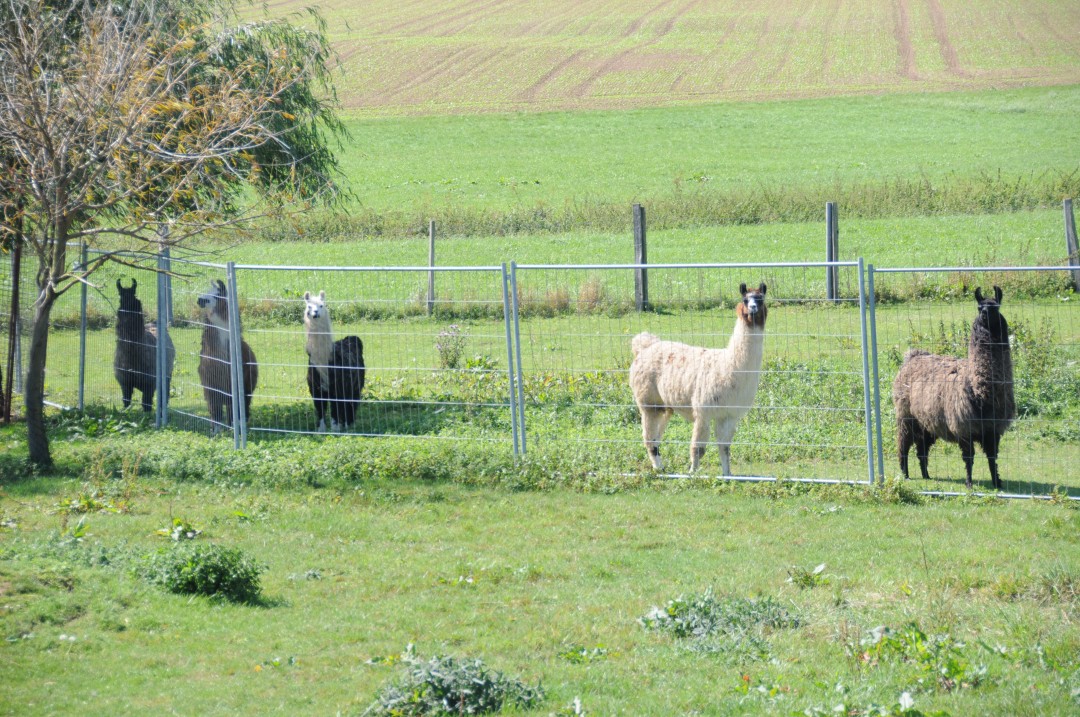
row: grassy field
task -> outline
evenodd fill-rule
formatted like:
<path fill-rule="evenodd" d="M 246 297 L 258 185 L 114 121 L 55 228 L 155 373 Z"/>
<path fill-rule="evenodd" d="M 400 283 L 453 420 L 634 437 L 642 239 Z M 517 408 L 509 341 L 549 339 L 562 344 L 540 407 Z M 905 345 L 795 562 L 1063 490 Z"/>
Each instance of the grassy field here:
<path fill-rule="evenodd" d="M 427 273 L 240 272 L 244 330 L 262 365 L 246 451 L 207 431 L 197 372 L 198 329 L 185 323 L 211 271 L 182 265 L 175 285 L 177 362 L 171 428 L 154 432 L 136 409 L 120 412 L 112 365 L 116 268 L 103 270 L 90 297 L 88 412 L 49 413 L 54 471 L 29 469 L 24 426 L 0 427 L 0 714 L 362 714 L 416 655 L 483 659 L 487 666 L 545 690 L 532 715 L 1074 715 L 1080 707 L 1080 510 L 1066 498 L 1080 496 L 1080 324 L 1065 276 L 967 271 L 878 278 L 884 475 L 897 476 L 889 385 L 907 347 L 964 354 L 974 286 L 1001 283 L 1013 336 L 1020 418 L 1005 438 L 1000 459 L 1007 490 L 1046 500 L 926 499 L 915 491 L 961 489 L 964 469 L 955 446 L 931 452 L 932 481 L 888 481 L 883 487 L 796 484 L 786 478 L 867 479 L 857 282 L 843 270 L 841 307 L 824 303 L 821 270 L 651 271 L 654 313 L 632 312 L 627 271 L 524 270 L 519 277 L 527 455 L 513 456 L 500 275 L 439 273 L 436 316 L 424 317 Z M 337 82 L 351 136 L 340 150 L 349 215 L 323 212 L 267 228 L 211 258 L 262 264 L 386 267 L 427 264 L 426 222 L 437 221 L 439 266 L 631 262 L 630 204 L 647 206 L 651 263 L 823 260 L 825 200 L 840 203 L 841 257 L 887 266 L 1059 265 L 1064 258 L 1061 198 L 1080 195 L 1080 54 L 1073 6 L 1036 0 L 709 3 L 371 2 L 320 2 L 343 67 Z M 735 285 L 769 281 L 770 335 L 758 403 L 736 433 L 734 472 L 780 478 L 760 485 L 716 481 L 717 449 L 709 448 L 701 478 L 665 479 L 650 472 L 626 381 L 629 337 L 643 329 L 709 346 L 726 343 Z M 337 334 L 364 338 L 369 383 L 354 436 L 291 435 L 316 428 L 307 389 L 299 297 L 322 288 L 330 293 Z M 238 549 L 262 569 L 260 595 L 246 603 L 163 591 L 148 568 L 181 554 L 175 528 L 198 534 L 192 543 Z M 54 314 L 46 391 L 59 403 L 75 403 L 77 294 L 70 294 Z M 713 604 L 730 610 L 722 632 L 690 639 L 647 627 L 652 617 Z M 687 465 L 688 426 L 674 420 L 663 453 L 675 472 Z M 454 367 L 440 348 L 454 330 L 464 338 Z M 785 619 L 763 626 L 752 605 L 772 605 Z M 148 313 L 156 309 L 149 275 L 139 286 Z M 306 3 L 278 0 L 268 10 L 280 16 Z M 990 486 L 982 454 L 975 459 L 978 488 Z"/>
<path fill-rule="evenodd" d="M 555 477 L 554 466 L 499 467 L 486 452 L 380 443 L 360 446 L 327 440 L 317 452 L 290 440 L 256 449 L 258 459 L 234 453 L 220 441 L 170 432 L 152 438 L 132 426 L 86 441 L 55 425 L 59 476 L 5 480 L 0 513 L 0 661 L 4 678 L 0 714 L 20 715 L 179 712 L 205 715 L 360 714 L 404 668 L 398 657 L 412 644 L 418 654 L 481 658 L 490 667 L 543 688 L 547 697 L 528 714 L 572 714 L 575 697 L 587 714 L 831 714 L 837 703 L 854 715 L 876 706 L 896 710 L 905 691 L 924 714 L 1070 715 L 1078 708 L 1080 637 L 1073 615 L 1080 599 L 1080 512 L 1067 505 L 957 501 L 920 503 L 896 487 L 873 494 L 847 487 L 736 486 L 697 482 Z M 167 536 L 176 520 L 201 533 L 195 541 L 239 549 L 263 566 L 260 597 L 253 606 L 168 593 L 138 577 L 146 555 L 175 550 Z M 638 619 L 679 597 L 698 598 L 709 588 L 721 599 L 769 598 L 795 620 L 787 627 L 755 628 L 709 639 L 678 638 L 645 628 Z M 5 476 L 17 472 L 21 428 L 0 430 Z M 142 453 L 139 479 L 121 458 Z"/>
<path fill-rule="evenodd" d="M 496 3 L 468 3 L 451 0 L 405 3 L 376 0 L 360 7 L 342 0 L 318 3 L 341 61 L 339 92 L 346 111 L 359 114 L 435 114 L 635 107 L 752 99 L 995 88 L 1080 82 L 1080 54 L 1074 40 L 1080 22 L 1068 3 L 984 0 L 969 3 L 841 0 L 827 5 L 779 0 L 757 2 L 667 3 L 643 0 L 568 2 L 530 0 Z M 284 0 L 270 4 L 274 16 L 305 8 L 304 0 Z"/>
<path fill-rule="evenodd" d="M 736 103 L 612 112 L 574 112 L 354 120 L 347 123 L 354 137 L 340 155 L 348 186 L 358 197 L 360 210 L 417 212 L 418 225 L 427 226 L 422 213 L 453 207 L 458 212 L 541 206 L 557 212 L 567 203 L 628 205 L 635 201 L 648 204 L 682 195 L 720 196 L 766 188 L 782 203 L 788 194 L 811 189 L 853 194 L 863 185 L 885 183 L 900 177 L 947 185 L 950 178 L 1002 173 L 1009 181 L 1049 171 L 1075 172 L 1078 161 L 1067 149 L 1080 143 L 1080 131 L 1073 120 L 1080 109 L 1080 86 L 915 95 L 882 95 L 782 102 Z M 658 216 L 661 223 L 677 220 Z"/>

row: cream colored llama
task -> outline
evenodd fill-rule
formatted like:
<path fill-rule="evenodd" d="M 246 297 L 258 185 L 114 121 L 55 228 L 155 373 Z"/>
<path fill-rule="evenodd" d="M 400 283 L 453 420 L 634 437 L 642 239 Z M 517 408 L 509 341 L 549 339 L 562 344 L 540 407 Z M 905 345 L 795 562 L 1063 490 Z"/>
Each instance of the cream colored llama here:
<path fill-rule="evenodd" d="M 740 285 L 741 302 L 737 305 L 735 328 L 725 349 L 711 349 L 663 340 L 649 333 L 638 334 L 632 341 L 633 358 L 629 375 L 630 384 L 641 415 L 644 444 L 655 469 L 663 469 L 658 446 L 673 412 L 693 423 L 690 455 L 692 472 L 697 470 L 707 444 L 710 426 L 714 423 L 724 476 L 730 475 L 730 447 L 738 421 L 750 410 L 759 384 L 767 310 L 765 304 L 766 285 L 762 282 L 757 289 L 748 291 L 745 284 Z"/>

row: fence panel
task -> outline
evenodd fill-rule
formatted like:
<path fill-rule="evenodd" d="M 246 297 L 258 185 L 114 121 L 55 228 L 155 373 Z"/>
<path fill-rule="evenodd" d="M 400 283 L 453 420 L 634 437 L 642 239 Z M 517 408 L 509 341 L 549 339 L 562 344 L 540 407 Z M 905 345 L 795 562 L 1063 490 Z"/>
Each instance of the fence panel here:
<path fill-rule="evenodd" d="M 1046 495 L 1059 486 L 1071 496 L 1080 496 L 1080 361 L 1080 308 L 1069 286 L 1068 267 L 943 268 L 937 269 L 871 269 L 869 273 L 876 293 L 877 388 L 880 400 L 884 476 L 900 476 L 897 443 L 897 418 L 893 400 L 893 383 L 907 350 L 918 349 L 955 358 L 968 358 L 973 323 L 978 313 L 973 289 L 980 287 L 984 295 L 992 297 L 994 284 L 1003 289 L 1000 313 L 1007 320 L 1017 418 L 1001 439 L 998 461 L 1004 493 L 1023 496 Z M 909 473 L 917 486 L 931 493 L 965 491 L 965 466 L 957 444 L 938 441 L 928 452 L 930 481 L 922 481 L 915 446 L 909 452 Z M 977 491 L 993 488 L 985 454 L 976 448 L 972 480 Z M 945 396 L 956 379 L 928 374 L 925 381 L 937 383 L 936 393 Z"/>
<path fill-rule="evenodd" d="M 242 334 L 258 360 L 258 382 L 248 419 L 248 437 L 254 441 L 279 435 L 321 432 L 308 380 L 307 334 L 304 323 L 305 291 L 315 297 L 324 290 L 334 342 L 356 335 L 362 344 L 364 376 L 362 396 L 351 425 L 336 427 L 343 433 L 364 436 L 399 436 L 499 442 L 511 449 L 516 445 L 511 406 L 511 381 L 502 267 L 436 268 L 436 297 L 428 316 L 428 267 L 380 268 L 236 266 Z M 206 322 L 196 316 L 187 320 L 193 335 L 188 362 L 198 363 L 198 337 Z M 187 401 L 186 416 L 202 418 L 207 412 Z M 322 431 L 331 432 L 335 412 L 328 406 Z M 329 402 L 343 408 L 350 399 L 329 395 Z M 314 341 L 326 335 L 318 325 Z M 194 304 L 195 295 L 183 300 Z"/>
<path fill-rule="evenodd" d="M 514 271 L 519 315 L 524 434 L 528 451 L 571 445 L 602 457 L 605 464 L 633 472 L 648 469 L 639 416 L 628 382 L 632 337 L 644 330 L 666 339 L 713 348 L 726 347 L 734 326 L 740 282 L 753 287 L 766 282 L 768 317 L 759 389 L 749 413 L 740 421 L 732 448 L 732 472 L 747 477 L 858 481 L 871 481 L 866 403 L 858 264 L 838 263 L 840 301 L 828 301 L 822 279 L 824 264 L 718 265 L 649 265 L 651 311 L 635 311 L 635 266 L 517 266 Z M 690 458 L 690 424 L 676 417 L 667 427 L 661 450 L 667 469 L 678 475 L 688 471 Z M 700 470 L 709 475 L 721 472 L 715 440 L 712 435 Z"/>

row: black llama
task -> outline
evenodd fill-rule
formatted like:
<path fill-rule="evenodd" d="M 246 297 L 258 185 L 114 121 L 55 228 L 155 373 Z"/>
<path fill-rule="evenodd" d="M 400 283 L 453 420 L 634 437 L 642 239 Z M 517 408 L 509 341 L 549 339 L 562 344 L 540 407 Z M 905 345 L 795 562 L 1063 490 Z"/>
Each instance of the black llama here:
<path fill-rule="evenodd" d="M 134 390 L 140 390 L 142 397 L 142 407 L 145 412 L 151 411 L 157 382 L 157 350 L 159 338 L 156 322 L 145 320 L 142 305 L 136 294 L 137 282 L 134 278 L 130 288 L 125 288 L 119 278 L 116 283 L 120 301 L 117 316 L 117 340 L 114 358 L 114 375 L 121 388 L 123 408 L 129 407 Z M 164 341 L 166 366 L 165 389 L 167 394 L 175 361 L 175 351 L 166 331 Z"/>

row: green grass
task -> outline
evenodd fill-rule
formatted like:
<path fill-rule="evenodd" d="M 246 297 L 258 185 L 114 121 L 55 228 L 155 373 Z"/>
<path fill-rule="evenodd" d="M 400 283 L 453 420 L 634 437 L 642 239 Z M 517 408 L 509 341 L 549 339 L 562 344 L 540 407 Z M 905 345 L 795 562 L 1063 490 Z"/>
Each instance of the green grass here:
<path fill-rule="evenodd" d="M 412 643 L 420 656 L 480 657 L 491 668 L 543 687 L 548 697 L 531 715 L 557 712 L 578 697 L 588 714 L 790 714 L 835 705 L 895 704 L 904 690 L 913 693 L 917 709 L 963 714 L 1065 715 L 1075 713 L 1080 633 L 1072 619 L 1078 598 L 1080 513 L 1068 506 L 1026 502 L 949 501 L 911 504 L 899 493 L 833 487 L 803 488 L 580 477 L 557 488 L 538 471 L 515 491 L 483 461 L 437 450 L 418 460 L 396 446 L 367 445 L 352 463 L 329 442 L 324 487 L 305 487 L 293 467 L 323 460 L 306 442 L 261 453 L 239 473 L 222 472 L 235 462 L 220 442 L 172 433 L 152 451 L 192 468 L 184 479 L 147 454 L 138 480 L 122 475 L 118 457 L 142 449 L 147 433 L 57 442 L 59 476 L 6 480 L 0 531 L 0 666 L 5 685 L 0 712 L 19 715 L 180 711 L 206 715 L 362 713 L 382 687 L 402 673 L 394 659 Z M 197 540 L 241 550 L 265 566 L 262 603 L 251 607 L 167 594 L 128 569 L 132 561 L 170 543 L 156 531 L 170 529 L 176 517 L 203 531 Z M 797 626 L 764 628 L 749 650 L 731 650 L 646 630 L 637 619 L 677 598 L 699 596 L 708 588 L 723 601 L 766 597 L 798 620 Z M 926 661 L 899 638 L 876 649 L 869 631 L 883 625 L 899 630 L 910 624 L 958 642 L 961 678 L 950 687 L 927 673 Z M 91 488 L 125 512 L 58 513 L 56 506 Z M 787 578 L 825 564 L 813 585 L 799 586 Z M 409 468 L 432 463 L 452 467 L 436 477 Z M 8 448 L 24 440 L 19 428 L 0 433 Z M 366 478 L 349 470 L 368 465 Z"/>
<path fill-rule="evenodd" d="M 825 201 L 838 201 L 842 216 L 882 217 L 955 212 L 980 213 L 1059 205 L 1062 197 L 1077 195 L 1077 163 L 1066 150 L 1080 141 L 1074 118 L 1080 106 L 1080 86 L 1015 90 L 837 98 L 781 102 L 725 104 L 626 111 L 349 120 L 353 138 L 339 153 L 347 186 L 357 198 L 352 217 L 308 218 L 298 224 L 305 237 L 426 233 L 428 220 L 435 219 L 444 233 L 476 235 L 539 231 L 612 230 L 629 222 L 630 204 L 645 204 L 654 228 L 807 220 L 816 217 Z M 267 234 L 296 237 L 296 230 L 274 227 Z"/>

